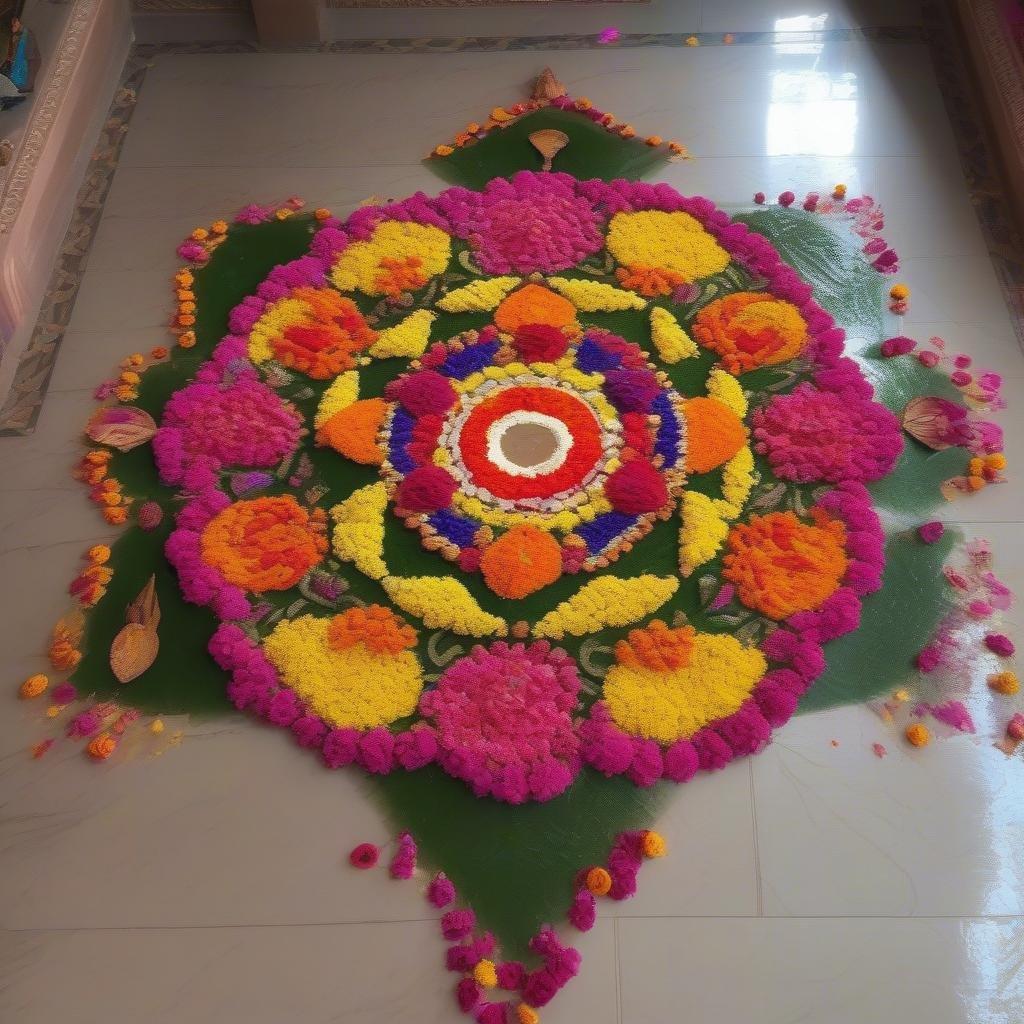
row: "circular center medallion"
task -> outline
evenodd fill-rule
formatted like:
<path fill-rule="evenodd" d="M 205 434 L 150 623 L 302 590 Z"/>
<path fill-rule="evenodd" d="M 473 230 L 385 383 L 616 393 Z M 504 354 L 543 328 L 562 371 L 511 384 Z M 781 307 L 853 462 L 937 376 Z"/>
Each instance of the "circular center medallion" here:
<path fill-rule="evenodd" d="M 535 476 L 554 471 L 565 461 L 573 442 L 567 426 L 560 420 L 539 412 L 510 413 L 493 423 L 487 433 L 489 458 L 511 475 Z"/>

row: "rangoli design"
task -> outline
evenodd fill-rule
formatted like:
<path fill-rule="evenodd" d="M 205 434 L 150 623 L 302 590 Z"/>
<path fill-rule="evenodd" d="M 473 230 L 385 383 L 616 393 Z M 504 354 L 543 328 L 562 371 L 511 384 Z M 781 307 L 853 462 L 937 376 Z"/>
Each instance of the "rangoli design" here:
<path fill-rule="evenodd" d="M 663 781 L 681 783 L 763 749 L 826 667 L 830 643 L 859 629 L 864 599 L 882 587 L 887 539 L 869 486 L 883 480 L 920 436 L 876 398 L 863 364 L 844 351 L 844 331 L 767 238 L 703 198 L 683 196 L 667 185 L 521 170 L 485 184 L 362 207 L 346 219 L 255 207 L 198 231 L 178 250 L 189 265 L 175 275 L 177 353 L 151 395 L 143 356 L 128 358 L 87 432 L 94 443 L 77 468 L 107 520 L 159 538 L 184 602 L 213 612 L 206 641 L 232 705 L 288 732 L 330 769 L 353 764 L 373 777 L 422 775 L 501 805 L 541 804 L 621 775 L 638 793 Z M 441 873 L 426 894 L 439 909 L 459 1006 L 483 1022 L 530 1021 L 577 970 L 580 955 L 546 926 L 530 941 L 531 964 L 495 956 L 497 944 Z M 201 286 L 230 239 L 254 238 L 277 222 L 301 225 L 304 251 L 274 265 L 226 315 L 226 333 L 213 345 L 200 332 Z M 605 864 L 581 864 L 561 908 L 581 930 L 593 925 L 597 898 L 631 896 L 641 861 L 666 852 L 658 833 L 640 827 L 618 832 Z M 152 582 L 90 635 L 106 639 L 110 670 L 122 684 L 144 679 L 160 653 L 161 608 L 181 598 Z M 140 713 L 101 702 L 77 713 L 67 727 L 101 761 Z M 1001 439 L 960 405 L 958 444 L 974 454 L 962 479 L 999 480 Z M 81 608 L 99 610 L 118 561 L 100 544 L 71 588 Z M 58 623 L 49 654 L 55 669 L 74 671 L 84 655 L 82 611 Z M 403 831 L 390 866 L 398 879 L 415 872 L 417 841 Z M 131 459 L 159 475 L 130 494 L 117 471 Z M 884 243 L 865 235 L 877 272 L 895 269 Z M 363 843 L 350 858 L 361 869 L 376 865 L 378 848 Z M 78 696 L 66 682 L 51 693 L 57 715 Z M 881 358 L 908 358 L 914 343 L 896 337 Z M 474 144 L 537 106 L 471 132 Z M 989 633 L 988 650 L 1012 654 L 1008 638 Z M 932 522 L 918 543 L 938 542 L 943 530 Z M 996 591 L 983 566 L 971 586 Z M 28 681 L 22 695 L 38 696 L 47 684 Z"/>

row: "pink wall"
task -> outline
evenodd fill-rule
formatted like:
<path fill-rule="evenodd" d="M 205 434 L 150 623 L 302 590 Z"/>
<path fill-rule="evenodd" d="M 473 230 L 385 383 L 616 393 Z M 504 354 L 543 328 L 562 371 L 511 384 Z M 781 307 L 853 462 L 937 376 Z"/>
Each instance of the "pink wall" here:
<path fill-rule="evenodd" d="M 28 338 L 72 212 L 85 167 L 123 67 L 131 38 L 129 0 L 75 0 L 56 51 L 43 54 L 44 65 L 38 81 L 29 123 L 16 151 L 0 204 L 0 332 L 0 396 L 5 392 L 19 354 Z"/>

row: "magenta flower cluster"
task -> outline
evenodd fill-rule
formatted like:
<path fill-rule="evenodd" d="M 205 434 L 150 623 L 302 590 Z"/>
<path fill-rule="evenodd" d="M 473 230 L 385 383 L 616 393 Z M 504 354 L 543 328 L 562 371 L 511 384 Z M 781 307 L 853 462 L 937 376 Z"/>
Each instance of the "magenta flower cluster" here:
<path fill-rule="evenodd" d="M 447 219 L 455 235 L 469 241 L 480 267 L 487 273 L 498 275 L 539 272 L 552 273 L 570 268 L 601 249 L 604 243 L 601 231 L 602 222 L 591 202 L 577 194 L 577 180 L 568 174 L 537 174 L 523 170 L 509 179 L 494 179 L 480 192 L 457 188 L 448 189 L 437 198 L 436 207 Z"/>
<path fill-rule="evenodd" d="M 273 467 L 296 448 L 302 432 L 302 421 L 295 409 L 264 383 L 247 375 L 227 383 L 197 380 L 173 395 L 165 407 L 161 425 L 153 440 L 153 451 L 162 480 L 169 484 L 180 484 L 186 491 L 196 491 L 214 484 L 221 469 L 228 466 Z"/>
<path fill-rule="evenodd" d="M 753 432 L 756 450 L 767 458 L 775 475 L 782 479 L 803 483 L 814 481 L 838 482 L 844 480 L 872 481 L 882 478 L 892 470 L 903 449 L 903 439 L 898 420 L 890 411 L 877 402 L 842 391 L 836 392 L 821 390 L 805 382 L 788 394 L 774 397 L 768 404 L 756 410 L 753 416 Z"/>
<path fill-rule="evenodd" d="M 436 727 L 438 747 L 437 760 L 448 773 L 467 782 L 478 796 L 488 795 L 509 803 L 549 799 L 566 790 L 580 769 L 578 741 L 571 717 L 577 705 L 580 682 L 575 661 L 563 650 L 551 647 L 546 641 L 510 645 L 500 640 L 487 649 L 477 645 L 470 655 L 455 662 L 442 674 L 435 688 L 422 695 L 419 712 Z"/>

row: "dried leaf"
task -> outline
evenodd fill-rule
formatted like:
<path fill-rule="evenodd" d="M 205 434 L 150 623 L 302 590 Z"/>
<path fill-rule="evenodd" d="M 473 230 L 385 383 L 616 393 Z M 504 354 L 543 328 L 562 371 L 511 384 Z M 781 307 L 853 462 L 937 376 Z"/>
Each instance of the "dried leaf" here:
<path fill-rule="evenodd" d="M 148 627 L 155 632 L 159 624 L 161 615 L 155 588 L 155 575 L 151 575 L 144 588 L 128 607 L 126 611 L 126 622 L 139 624 Z"/>
<path fill-rule="evenodd" d="M 130 682 L 144 673 L 155 661 L 159 648 L 159 640 L 156 630 L 136 622 L 129 622 L 118 633 L 111 644 L 110 655 L 110 665 L 113 673 L 121 684 Z"/>
<path fill-rule="evenodd" d="M 159 639 L 157 630 L 161 615 L 155 588 L 155 576 L 151 576 L 137 597 L 131 602 L 126 610 L 126 624 L 115 637 L 111 645 L 109 659 L 112 672 L 121 683 L 128 683 L 142 674 L 154 663 L 159 650 Z"/>
<path fill-rule="evenodd" d="M 908 402 L 902 413 L 902 425 L 904 430 L 921 443 L 934 450 L 942 450 L 954 446 L 966 444 L 970 439 L 971 432 L 967 420 L 967 409 L 952 401 L 934 396 L 917 396 Z"/>
<path fill-rule="evenodd" d="M 119 405 L 100 408 L 88 421 L 85 432 L 92 441 L 126 452 L 151 440 L 157 429 L 155 421 L 145 410 L 132 406 Z"/>

